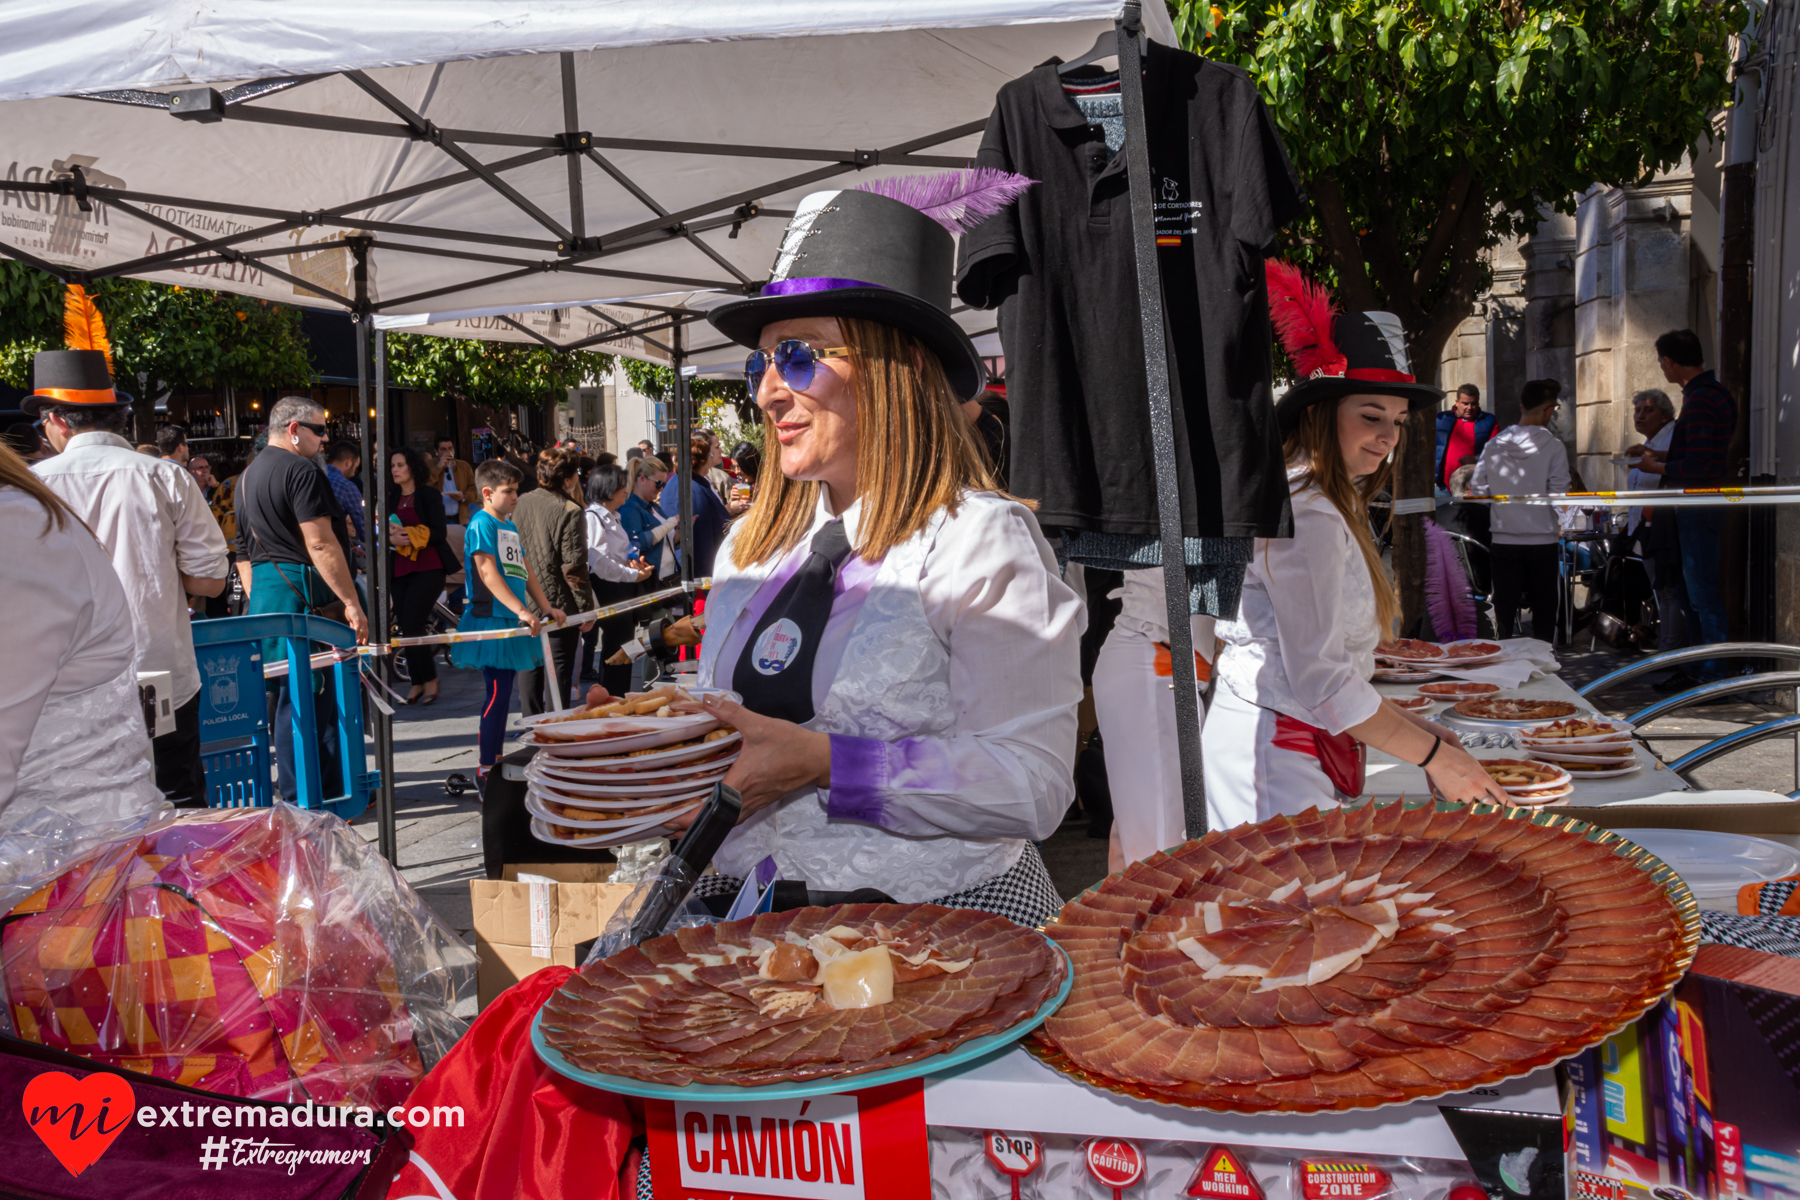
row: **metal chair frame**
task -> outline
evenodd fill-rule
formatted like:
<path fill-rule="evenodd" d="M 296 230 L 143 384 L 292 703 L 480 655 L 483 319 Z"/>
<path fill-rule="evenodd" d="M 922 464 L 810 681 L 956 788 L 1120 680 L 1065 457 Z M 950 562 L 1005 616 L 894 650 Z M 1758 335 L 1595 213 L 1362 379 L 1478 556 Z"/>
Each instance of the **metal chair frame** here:
<path fill-rule="evenodd" d="M 1797 713 L 1734 732 L 1689 752 L 1668 766 L 1686 781 L 1686 772 L 1721 756 L 1769 738 L 1789 733 L 1794 735 L 1795 780 L 1800 785 L 1800 670 L 1738 676 L 1701 685 L 1652 704 L 1626 718 L 1632 725 L 1642 725 L 1678 710 L 1718 697 L 1781 687 L 1793 687 Z M 1578 690 L 1578 694 L 1588 699 L 1642 674 L 1689 662 L 1717 659 L 1766 658 L 1800 660 L 1800 648 L 1780 643 L 1727 643 L 1681 649 L 1651 656 L 1608 674 Z M 1800 788 L 1793 795 L 1800 798 Z"/>
<path fill-rule="evenodd" d="M 208 804 L 212 807 L 266 807 L 273 803 L 271 768 L 272 735 L 265 696 L 261 644 L 267 638 L 285 638 L 290 681 L 307 680 L 305 687 L 293 686 L 292 696 L 312 694 L 311 644 L 317 642 L 342 650 L 356 645 L 355 633 L 346 625 L 308 614 L 262 614 L 195 622 L 191 629 L 202 680 L 200 719 L 202 761 L 206 771 Z M 328 667 L 337 707 L 336 743 L 346 789 L 342 796 L 324 797 L 319 751 L 321 735 L 312 703 L 291 702 L 295 756 L 293 767 L 299 807 L 328 809 L 348 821 L 364 812 L 381 773 L 366 770 L 359 663 L 354 659 Z"/>

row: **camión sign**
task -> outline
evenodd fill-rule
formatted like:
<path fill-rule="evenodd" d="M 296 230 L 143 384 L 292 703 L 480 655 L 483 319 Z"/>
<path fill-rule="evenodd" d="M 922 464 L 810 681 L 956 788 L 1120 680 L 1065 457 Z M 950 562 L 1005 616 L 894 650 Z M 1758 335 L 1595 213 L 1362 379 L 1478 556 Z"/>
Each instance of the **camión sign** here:
<path fill-rule="evenodd" d="M 768 1197 L 786 1200 L 910 1200 L 929 1192 L 929 1170 L 921 1083 L 914 1081 L 879 1088 L 792 1100 L 739 1103 L 705 1100 L 647 1101 L 645 1107 L 657 1200 L 717 1200 Z"/>

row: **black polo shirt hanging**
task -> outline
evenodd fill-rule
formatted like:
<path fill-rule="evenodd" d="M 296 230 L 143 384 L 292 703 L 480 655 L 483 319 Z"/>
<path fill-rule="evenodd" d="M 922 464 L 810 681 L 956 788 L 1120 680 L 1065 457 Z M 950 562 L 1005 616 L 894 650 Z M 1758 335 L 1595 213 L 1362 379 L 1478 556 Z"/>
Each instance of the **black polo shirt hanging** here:
<path fill-rule="evenodd" d="M 842 517 L 825 524 L 812 538 L 810 555 L 776 595 L 751 632 L 734 670 L 732 686 L 748 709 L 763 716 L 803 723 L 813 718 L 813 669 L 819 643 L 831 615 L 837 571 L 852 551 Z"/>
<path fill-rule="evenodd" d="M 997 309 L 1013 417 L 1010 488 L 1037 501 L 1041 525 L 1105 535 L 1155 539 L 1159 533 L 1127 180 L 1103 104 L 1108 74 L 1090 66 L 1060 77 L 1054 60 L 1001 87 L 976 160 L 978 166 L 1018 172 L 1040 181 L 1012 206 L 966 233 L 961 242 L 956 291 L 972 307 Z M 1268 112 L 1246 72 L 1152 42 L 1147 51 L 1145 89 L 1159 252 L 1187 538 L 1288 537 L 1292 521 L 1270 380 L 1271 341 L 1262 265 L 1281 228 L 1304 213 L 1305 198 Z"/>

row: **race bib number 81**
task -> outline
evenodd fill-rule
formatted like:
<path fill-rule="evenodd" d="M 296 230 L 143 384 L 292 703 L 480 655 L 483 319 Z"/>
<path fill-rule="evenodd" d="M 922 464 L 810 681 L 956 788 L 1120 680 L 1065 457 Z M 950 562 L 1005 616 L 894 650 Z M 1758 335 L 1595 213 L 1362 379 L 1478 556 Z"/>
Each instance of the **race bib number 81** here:
<path fill-rule="evenodd" d="M 502 571 L 508 578 L 527 579 L 527 574 L 520 536 L 516 531 L 500 530 L 498 534 L 498 557 Z"/>

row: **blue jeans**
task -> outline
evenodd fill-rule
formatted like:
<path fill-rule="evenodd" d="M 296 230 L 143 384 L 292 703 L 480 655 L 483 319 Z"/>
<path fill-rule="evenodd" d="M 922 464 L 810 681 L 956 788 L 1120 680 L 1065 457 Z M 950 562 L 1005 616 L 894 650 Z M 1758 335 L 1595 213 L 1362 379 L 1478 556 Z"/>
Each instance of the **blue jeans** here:
<path fill-rule="evenodd" d="M 1720 544 L 1726 508 L 1708 507 L 1676 507 L 1676 522 L 1680 543 L 1683 581 L 1691 614 L 1690 631 L 1698 633 L 1689 640 L 1695 645 L 1724 643 L 1729 640 L 1726 611 L 1720 588 Z M 1702 660 L 1696 674 L 1701 683 L 1716 681 L 1728 673 L 1723 659 Z"/>

